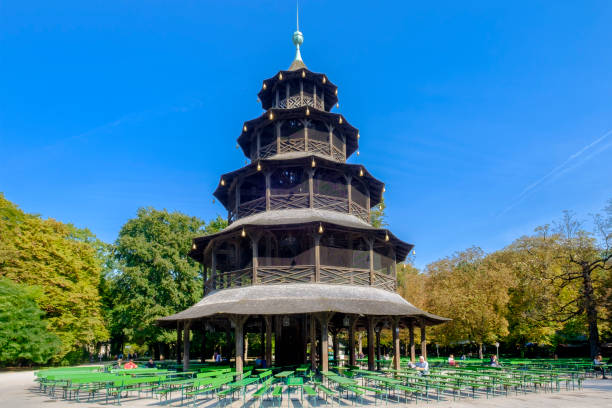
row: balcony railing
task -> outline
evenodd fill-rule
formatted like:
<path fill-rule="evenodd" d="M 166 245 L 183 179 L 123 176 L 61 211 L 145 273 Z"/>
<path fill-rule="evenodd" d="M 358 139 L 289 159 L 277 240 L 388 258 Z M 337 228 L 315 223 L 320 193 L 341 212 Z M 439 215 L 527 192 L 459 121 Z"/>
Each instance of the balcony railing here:
<path fill-rule="evenodd" d="M 314 265 L 299 265 L 295 266 L 262 266 L 231 271 L 214 273 L 205 283 L 206 293 L 216 290 L 246 286 L 251 286 L 255 275 L 255 284 L 271 285 L 297 283 L 317 283 L 347 285 L 372 286 L 394 292 L 396 288 L 396 280 L 394 276 L 374 271 L 373 276 L 374 280 L 370 283 L 370 271 L 366 269 L 324 265 L 320 265 L 318 281 L 316 274 L 316 269 Z"/>

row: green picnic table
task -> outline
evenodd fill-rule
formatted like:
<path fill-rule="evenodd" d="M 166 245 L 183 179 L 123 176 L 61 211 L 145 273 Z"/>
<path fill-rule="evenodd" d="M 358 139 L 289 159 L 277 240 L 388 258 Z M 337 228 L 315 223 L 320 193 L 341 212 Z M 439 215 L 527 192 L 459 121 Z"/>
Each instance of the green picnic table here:
<path fill-rule="evenodd" d="M 288 401 L 290 400 L 290 396 L 291 388 L 299 388 L 300 390 L 300 401 L 303 401 L 303 378 L 301 377 L 287 377 L 286 381 L 287 389 L 287 393 Z"/>
<path fill-rule="evenodd" d="M 294 371 L 283 371 L 278 373 L 273 377 L 281 379 L 285 379 L 285 380 L 294 374 Z"/>

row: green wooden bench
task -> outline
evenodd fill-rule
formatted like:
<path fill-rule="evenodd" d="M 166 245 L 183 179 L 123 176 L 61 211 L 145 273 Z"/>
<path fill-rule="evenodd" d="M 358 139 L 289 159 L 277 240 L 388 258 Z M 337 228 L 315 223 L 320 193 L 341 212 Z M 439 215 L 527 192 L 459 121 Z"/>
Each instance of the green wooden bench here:
<path fill-rule="evenodd" d="M 275 405 L 275 402 L 278 398 L 279 404 L 279 408 L 282 404 L 283 388 L 283 386 L 281 385 L 279 385 L 275 387 L 272 393 L 272 397 L 273 405 Z"/>

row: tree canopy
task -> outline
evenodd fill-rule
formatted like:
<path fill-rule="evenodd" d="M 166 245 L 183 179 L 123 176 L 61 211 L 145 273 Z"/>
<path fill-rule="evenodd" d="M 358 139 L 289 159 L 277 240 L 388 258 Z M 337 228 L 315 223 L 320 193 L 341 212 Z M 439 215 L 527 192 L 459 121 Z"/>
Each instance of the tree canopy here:
<path fill-rule="evenodd" d="M 98 287 L 100 279 L 102 261 L 98 255 L 95 237 L 88 231 L 50 219 L 43 219 L 39 216 L 25 213 L 0 194 L 0 275 L 15 282 L 41 288 L 36 297 L 37 304 L 44 313 L 50 331 L 58 336 L 61 341 L 61 349 L 54 357 L 55 361 L 65 358 L 72 352 L 79 354 L 84 346 L 106 339 L 108 335 L 104 324 Z"/>

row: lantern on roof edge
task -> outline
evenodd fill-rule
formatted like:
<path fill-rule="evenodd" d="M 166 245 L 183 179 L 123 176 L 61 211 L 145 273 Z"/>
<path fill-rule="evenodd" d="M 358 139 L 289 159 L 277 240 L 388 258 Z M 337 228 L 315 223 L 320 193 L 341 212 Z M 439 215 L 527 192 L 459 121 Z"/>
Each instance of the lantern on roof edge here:
<path fill-rule="evenodd" d="M 323 84 L 327 83 L 326 82 L 326 78 L 325 75 L 322 79 Z"/>
<path fill-rule="evenodd" d="M 286 327 L 290 326 L 290 318 L 288 316 L 284 316 L 283 319 L 282 323 L 284 327 Z"/>
<path fill-rule="evenodd" d="M 224 179 L 221 179 L 221 183 L 220 181 L 221 186 L 225 186 L 225 182 Z"/>
<path fill-rule="evenodd" d="M 318 233 L 321 234 L 323 234 L 324 230 L 323 225 L 322 227 L 322 223 L 321 222 L 318 229 Z"/>
<path fill-rule="evenodd" d="M 193 245 L 192 243 L 192 248 L 194 251 L 197 247 L 195 243 Z"/>
<path fill-rule="evenodd" d="M 243 131 L 246 132 L 247 131 L 247 127 L 245 124 L 243 127 Z"/>
<path fill-rule="evenodd" d="M 267 86 L 264 82 L 263 84 L 263 89 L 266 90 L 267 88 Z"/>
<path fill-rule="evenodd" d="M 257 171 L 261 171 L 262 167 L 260 163 L 258 161 L 257 166 Z"/>
<path fill-rule="evenodd" d="M 244 228 L 243 228 L 241 232 L 241 235 L 243 238 L 246 237 L 246 232 Z"/>
<path fill-rule="evenodd" d="M 316 167 L 316 163 L 314 159 L 314 157 L 311 162 L 311 166 L 312 168 Z"/>
<path fill-rule="evenodd" d="M 306 114 L 307 116 L 310 115 L 310 111 L 308 107 L 306 109 Z"/>
<path fill-rule="evenodd" d="M 302 71 L 302 78 L 305 78 L 306 76 L 306 75 L 305 71 Z"/>
<path fill-rule="evenodd" d="M 274 115 L 273 112 L 269 112 L 269 120 L 273 120 L 274 119 Z"/>
<path fill-rule="evenodd" d="M 282 73 L 279 73 L 279 80 L 283 80 L 283 76 Z"/>
<path fill-rule="evenodd" d="M 360 167 L 359 175 L 361 178 L 364 174 L 362 167 L 361 169 Z"/>

